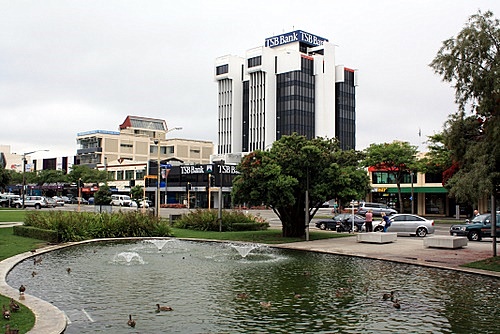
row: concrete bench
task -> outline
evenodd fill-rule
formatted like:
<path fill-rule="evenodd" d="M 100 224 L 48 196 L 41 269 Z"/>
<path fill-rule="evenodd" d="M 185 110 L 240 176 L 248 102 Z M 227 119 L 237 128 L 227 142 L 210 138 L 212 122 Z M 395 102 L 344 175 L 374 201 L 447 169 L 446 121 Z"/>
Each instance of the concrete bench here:
<path fill-rule="evenodd" d="M 357 242 L 378 243 L 380 244 L 393 242 L 397 240 L 397 233 L 393 233 L 387 232 L 386 233 L 380 232 L 369 232 L 367 233 L 361 233 L 357 234 Z"/>
<path fill-rule="evenodd" d="M 446 248 L 451 249 L 460 248 L 467 245 L 468 241 L 467 237 L 449 236 L 432 236 L 424 238 L 423 242 L 425 247 L 442 248 Z"/>

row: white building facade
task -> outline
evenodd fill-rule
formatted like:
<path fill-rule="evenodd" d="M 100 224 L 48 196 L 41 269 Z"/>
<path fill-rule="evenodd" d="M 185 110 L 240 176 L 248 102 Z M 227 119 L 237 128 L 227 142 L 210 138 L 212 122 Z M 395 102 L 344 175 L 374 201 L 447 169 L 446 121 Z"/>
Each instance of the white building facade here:
<path fill-rule="evenodd" d="M 341 65 L 335 65 L 335 46 L 326 39 L 298 30 L 284 34 L 267 38 L 264 45 L 247 51 L 245 57 L 229 55 L 217 58 L 215 62 L 215 77 L 218 87 L 218 154 L 249 152 L 258 149 L 267 149 L 284 135 L 295 133 L 311 138 L 316 137 L 338 138 L 343 149 L 355 148 L 355 87 L 357 83 L 357 71 L 345 68 Z"/>

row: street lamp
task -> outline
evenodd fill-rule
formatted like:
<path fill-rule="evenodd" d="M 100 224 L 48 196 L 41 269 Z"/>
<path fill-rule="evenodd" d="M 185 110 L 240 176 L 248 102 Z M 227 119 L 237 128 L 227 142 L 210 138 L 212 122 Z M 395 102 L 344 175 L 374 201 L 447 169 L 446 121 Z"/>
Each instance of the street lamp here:
<path fill-rule="evenodd" d="M 167 163 L 165 167 L 165 204 L 169 203 L 168 202 L 168 195 L 167 190 L 168 180 L 168 176 L 171 166 Z M 182 130 L 182 127 L 175 127 L 170 129 L 164 134 L 167 134 L 172 131 L 178 130 Z"/>
<path fill-rule="evenodd" d="M 156 217 L 159 217 L 159 213 L 160 199 L 159 194 L 160 196 L 160 176 L 161 178 L 160 171 L 160 150 L 159 139 L 154 139 L 154 144 L 157 145 L 157 181 L 155 199 L 155 213 Z"/>
<path fill-rule="evenodd" d="M 22 197 L 22 208 L 25 209 L 25 194 L 26 180 L 25 176 L 26 164 L 26 156 L 37 152 L 44 151 L 46 152 L 50 150 L 37 150 L 29 152 L 23 153 L 23 172 L 22 189 L 22 193 L 21 191 Z"/>
<path fill-rule="evenodd" d="M 160 148 L 160 140 L 157 138 L 153 140 L 155 145 L 157 146 L 157 183 L 156 190 L 155 203 L 156 201 L 155 208 L 155 213 L 156 217 L 160 217 L 160 191 L 161 173 L 161 169 Z M 170 129 L 165 132 L 165 135 L 175 130 L 182 130 L 182 127 L 175 127 Z M 165 184 L 165 198 L 167 194 L 167 188 Z"/>

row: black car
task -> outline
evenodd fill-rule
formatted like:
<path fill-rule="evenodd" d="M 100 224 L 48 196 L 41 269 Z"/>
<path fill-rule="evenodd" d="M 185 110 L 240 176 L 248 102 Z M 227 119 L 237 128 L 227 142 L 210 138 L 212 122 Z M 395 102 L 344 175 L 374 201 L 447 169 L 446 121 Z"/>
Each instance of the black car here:
<path fill-rule="evenodd" d="M 482 214 L 475 217 L 470 221 L 468 221 L 464 224 L 455 224 L 450 227 L 450 235 L 457 236 L 465 236 L 471 241 L 479 241 L 485 237 L 491 237 L 491 214 L 487 213 L 488 214 Z M 496 235 L 500 237 L 500 215 L 498 212 L 496 215 Z"/>
<path fill-rule="evenodd" d="M 329 229 L 330 230 L 337 230 L 337 226 L 339 225 L 343 226 L 342 230 L 348 230 L 344 226 L 352 226 L 352 213 L 343 213 L 337 215 L 330 219 L 326 219 L 320 220 L 316 223 L 316 227 L 323 230 Z M 360 231 L 362 227 L 365 222 L 365 218 L 359 215 L 354 214 L 354 231 L 356 232 Z M 342 231 L 337 231 L 340 232 Z"/>

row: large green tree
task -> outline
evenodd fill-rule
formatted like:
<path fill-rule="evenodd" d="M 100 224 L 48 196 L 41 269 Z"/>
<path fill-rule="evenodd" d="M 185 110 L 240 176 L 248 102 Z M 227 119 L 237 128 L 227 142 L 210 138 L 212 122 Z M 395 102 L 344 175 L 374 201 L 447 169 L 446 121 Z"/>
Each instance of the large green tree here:
<path fill-rule="evenodd" d="M 316 138 L 309 140 L 302 136 L 295 134 L 290 136 L 285 136 L 275 142 L 269 151 L 255 151 L 244 157 L 238 168 L 241 174 L 234 179 L 232 196 L 234 204 L 263 205 L 269 206 L 277 215 L 282 223 L 283 235 L 289 237 L 304 237 L 306 225 L 325 201 L 337 198 L 348 200 L 363 198 L 369 188 L 369 181 L 366 173 L 359 163 L 364 156 L 359 152 L 340 150 L 337 140 L 330 139 Z M 308 216 L 306 219 L 306 190 L 308 194 Z"/>
<path fill-rule="evenodd" d="M 10 184 L 11 180 L 11 173 L 9 173 L 8 169 L 7 171 L 4 167 L 0 166 L 0 190 L 5 192 L 6 187 Z"/>
<path fill-rule="evenodd" d="M 106 183 L 108 175 L 106 171 L 102 171 L 95 169 L 93 169 L 85 165 L 73 165 L 71 170 L 68 174 L 68 180 L 71 182 L 76 182 L 80 179 L 85 183 Z"/>
<path fill-rule="evenodd" d="M 445 125 L 443 143 L 450 152 L 453 166 L 448 171 L 446 179 L 446 185 L 458 200 L 474 202 L 488 194 L 497 195 L 500 179 L 500 59 L 499 55 L 500 45 L 500 26 L 499 22 L 490 11 L 484 13 L 480 11 L 470 17 L 464 28 L 456 36 L 444 41 L 436 56 L 430 65 L 437 74 L 441 75 L 444 81 L 451 82 L 454 86 L 458 111 L 450 116 Z"/>
<path fill-rule="evenodd" d="M 417 158 L 418 151 L 416 146 L 411 145 L 407 142 L 395 141 L 391 143 L 372 144 L 367 148 L 365 150 L 366 157 L 363 164 L 367 167 L 374 167 L 377 169 L 387 171 L 393 178 L 397 186 L 398 192 L 399 212 L 403 212 L 403 204 L 401 190 L 401 183 L 403 182 L 404 176 L 410 174 L 419 170 L 419 166 Z"/>

